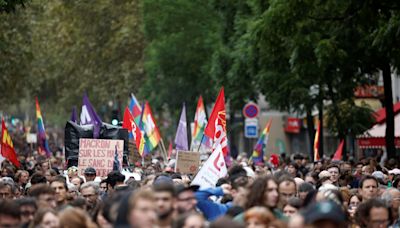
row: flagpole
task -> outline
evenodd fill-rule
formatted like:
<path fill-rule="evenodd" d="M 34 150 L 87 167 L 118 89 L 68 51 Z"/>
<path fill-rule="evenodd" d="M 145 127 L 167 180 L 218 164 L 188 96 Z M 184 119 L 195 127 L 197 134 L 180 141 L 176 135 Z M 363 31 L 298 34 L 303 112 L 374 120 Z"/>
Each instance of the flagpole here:
<path fill-rule="evenodd" d="M 199 146 L 197 150 L 198 153 L 201 147 L 202 143 L 202 142 L 204 138 L 204 132 L 203 132 L 201 140 Z"/>
<path fill-rule="evenodd" d="M 167 158 L 166 150 L 164 144 L 163 139 L 162 137 L 160 141 L 161 143 L 162 152 L 164 159 L 164 161 L 168 161 L 166 160 Z"/>

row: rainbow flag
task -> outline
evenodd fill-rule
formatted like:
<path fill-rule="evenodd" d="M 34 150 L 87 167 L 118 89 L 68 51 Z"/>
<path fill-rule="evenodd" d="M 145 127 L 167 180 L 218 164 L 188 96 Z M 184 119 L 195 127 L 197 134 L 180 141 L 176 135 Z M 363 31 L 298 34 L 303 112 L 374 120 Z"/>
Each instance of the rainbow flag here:
<path fill-rule="evenodd" d="M 145 106 L 144 106 L 141 119 L 140 128 L 144 130 L 145 146 L 145 152 L 144 150 L 145 155 L 149 153 L 157 146 L 161 139 L 160 133 L 153 116 L 152 113 L 151 109 L 148 103 L 149 102 L 145 102 Z"/>
<path fill-rule="evenodd" d="M 202 138 L 203 140 L 203 144 L 204 142 L 208 142 L 210 141 L 207 136 L 204 136 L 204 139 L 203 137 L 204 133 L 204 130 L 207 124 L 207 118 L 206 114 L 203 99 L 200 95 L 197 105 L 194 121 L 194 128 L 192 134 L 191 150 L 197 150 L 201 143 L 202 143 Z"/>
<path fill-rule="evenodd" d="M 36 103 L 36 115 L 38 123 L 38 129 L 37 133 L 38 143 L 39 148 L 38 149 L 39 154 L 45 155 L 48 157 L 50 157 L 52 153 L 51 152 L 49 147 L 47 138 L 46 134 L 43 120 L 39 104 L 37 96 L 35 99 Z"/>
<path fill-rule="evenodd" d="M 264 162 L 264 149 L 266 146 L 268 142 L 270 129 L 272 121 L 272 119 L 271 118 L 268 122 L 255 146 L 251 157 L 253 161 L 255 164 Z"/>
<path fill-rule="evenodd" d="M 131 98 L 129 106 L 129 109 L 137 125 L 138 124 L 139 124 L 142 112 L 142 108 L 136 98 L 132 92 L 131 94 Z"/>

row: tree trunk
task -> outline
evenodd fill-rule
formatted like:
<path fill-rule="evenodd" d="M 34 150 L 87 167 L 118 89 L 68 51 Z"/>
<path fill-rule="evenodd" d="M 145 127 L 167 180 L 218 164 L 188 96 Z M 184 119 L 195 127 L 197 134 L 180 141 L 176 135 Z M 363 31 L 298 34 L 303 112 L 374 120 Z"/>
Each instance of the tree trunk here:
<path fill-rule="evenodd" d="M 314 143 L 314 137 L 315 133 L 314 126 L 313 117 L 311 111 L 311 109 L 307 109 L 307 117 L 306 115 L 307 121 L 307 129 L 309 141 L 310 148 L 309 146 L 310 161 L 313 161 L 314 155 L 313 147 Z"/>
<path fill-rule="evenodd" d="M 384 96 L 385 94 L 384 102 L 386 113 L 386 147 L 387 151 L 388 159 L 397 157 L 396 156 L 395 146 L 394 129 L 394 120 L 393 101 L 392 90 L 391 71 L 389 63 L 387 63 L 382 65 L 382 70 L 384 85 Z"/>

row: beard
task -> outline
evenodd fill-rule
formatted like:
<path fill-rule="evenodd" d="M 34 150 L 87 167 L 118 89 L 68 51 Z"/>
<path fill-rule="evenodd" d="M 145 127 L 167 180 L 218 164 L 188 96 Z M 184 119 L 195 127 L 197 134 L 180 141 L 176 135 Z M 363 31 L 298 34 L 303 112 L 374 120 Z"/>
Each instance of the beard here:
<path fill-rule="evenodd" d="M 173 212 L 173 208 L 172 207 L 168 210 L 163 212 L 159 212 L 158 214 L 158 218 L 161 220 L 163 220 L 169 217 Z"/>

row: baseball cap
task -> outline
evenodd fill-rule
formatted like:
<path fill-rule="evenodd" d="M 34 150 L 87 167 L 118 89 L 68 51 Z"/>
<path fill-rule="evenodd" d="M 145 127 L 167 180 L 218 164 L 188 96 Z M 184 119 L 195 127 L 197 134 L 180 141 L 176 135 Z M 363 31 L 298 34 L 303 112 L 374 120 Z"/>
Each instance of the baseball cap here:
<path fill-rule="evenodd" d="M 338 204 L 332 201 L 322 201 L 309 205 L 311 206 L 307 207 L 303 213 L 305 220 L 306 224 L 311 224 L 318 221 L 323 220 L 330 220 L 334 222 L 339 223 L 345 222 L 346 218 L 345 214 L 341 208 Z"/>
<path fill-rule="evenodd" d="M 159 175 L 161 176 L 156 177 L 153 183 L 153 185 L 163 184 L 166 183 L 173 184 L 173 181 L 171 177 L 164 175 Z"/>
<path fill-rule="evenodd" d="M 88 175 L 92 174 L 92 175 L 96 174 L 96 172 L 95 168 L 91 167 L 87 167 L 84 171 L 84 174 L 88 174 Z"/>

